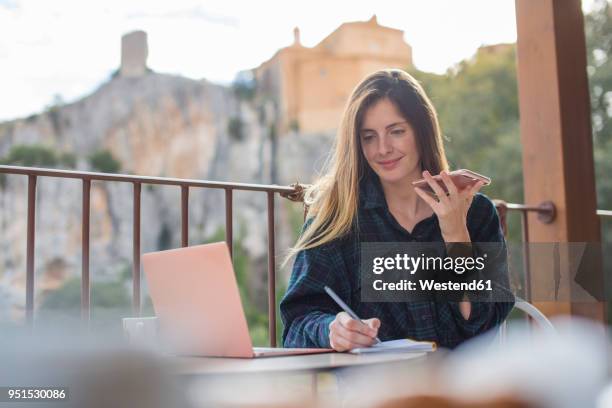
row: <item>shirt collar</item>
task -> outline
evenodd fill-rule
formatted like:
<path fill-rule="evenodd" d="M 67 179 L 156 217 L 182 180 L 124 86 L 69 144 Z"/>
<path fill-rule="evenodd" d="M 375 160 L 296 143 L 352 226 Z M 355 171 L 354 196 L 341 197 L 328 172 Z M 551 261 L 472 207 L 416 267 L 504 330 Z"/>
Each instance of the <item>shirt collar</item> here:
<path fill-rule="evenodd" d="M 367 209 L 372 209 L 386 206 L 386 201 L 380 180 L 377 175 L 370 171 L 365 174 L 360 182 L 359 189 L 360 187 L 359 198 L 362 208 Z"/>

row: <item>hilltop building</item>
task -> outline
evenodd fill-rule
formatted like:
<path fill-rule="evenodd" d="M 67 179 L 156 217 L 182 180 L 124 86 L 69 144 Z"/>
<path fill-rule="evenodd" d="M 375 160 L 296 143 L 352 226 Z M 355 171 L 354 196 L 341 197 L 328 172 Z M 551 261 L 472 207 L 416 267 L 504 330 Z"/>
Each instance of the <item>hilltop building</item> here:
<path fill-rule="evenodd" d="M 344 23 L 315 46 L 311 48 L 301 45 L 299 28 L 294 28 L 294 44 L 277 51 L 274 56 L 255 69 L 259 98 L 264 101 L 270 101 L 274 104 L 275 120 L 281 133 L 293 129 L 308 133 L 329 131 L 337 128 L 344 106 L 355 85 L 368 74 L 382 68 L 399 68 L 406 69 L 412 67 L 412 47 L 404 41 L 403 31 L 378 24 L 375 15 L 370 20 Z"/>

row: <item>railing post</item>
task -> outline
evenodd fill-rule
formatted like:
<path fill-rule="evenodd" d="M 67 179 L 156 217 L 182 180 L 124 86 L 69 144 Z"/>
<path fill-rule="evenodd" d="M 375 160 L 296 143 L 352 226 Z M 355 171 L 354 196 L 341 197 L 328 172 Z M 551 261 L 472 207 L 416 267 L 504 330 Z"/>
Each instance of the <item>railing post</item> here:
<path fill-rule="evenodd" d="M 134 183 L 133 186 L 133 265 L 132 269 L 133 287 L 132 309 L 135 316 L 141 316 L 141 280 L 140 271 L 141 253 L 140 243 L 141 233 L 141 183 Z"/>
<path fill-rule="evenodd" d="M 495 199 L 493 201 L 495 205 L 499 218 L 502 231 L 505 237 L 507 237 L 508 233 L 507 222 L 507 213 L 508 209 L 506 201 Z"/>
<path fill-rule="evenodd" d="M 27 204 L 28 208 L 27 219 L 27 226 L 26 271 L 26 322 L 29 326 L 33 326 L 34 296 L 34 268 L 35 232 L 35 218 L 36 192 L 37 176 L 33 175 L 28 175 L 28 200 Z"/>
<path fill-rule="evenodd" d="M 225 188 L 225 229 L 226 243 L 228 247 L 231 259 L 233 259 L 233 222 L 232 218 L 233 210 L 233 191 L 229 188 Z"/>
<path fill-rule="evenodd" d="M 270 347 L 276 347 L 276 300 L 275 291 L 276 287 L 275 282 L 275 243 L 274 220 L 275 213 L 274 208 L 274 192 L 268 190 L 267 195 L 268 239 L 268 304 L 269 326 L 269 337 Z"/>
<path fill-rule="evenodd" d="M 181 247 L 188 247 L 188 218 L 189 190 L 189 186 L 183 184 L 181 187 Z"/>
<path fill-rule="evenodd" d="M 83 179 L 82 190 L 82 266 L 81 289 L 81 319 L 86 322 L 89 322 L 90 318 L 90 280 L 89 265 L 90 243 L 90 204 L 91 180 L 87 179 Z"/>
<path fill-rule="evenodd" d="M 528 214 L 527 211 L 521 211 L 522 238 L 523 252 L 524 255 L 523 260 L 523 266 L 525 273 L 525 296 L 528 301 L 532 303 L 531 294 L 531 282 L 529 244 Z"/>

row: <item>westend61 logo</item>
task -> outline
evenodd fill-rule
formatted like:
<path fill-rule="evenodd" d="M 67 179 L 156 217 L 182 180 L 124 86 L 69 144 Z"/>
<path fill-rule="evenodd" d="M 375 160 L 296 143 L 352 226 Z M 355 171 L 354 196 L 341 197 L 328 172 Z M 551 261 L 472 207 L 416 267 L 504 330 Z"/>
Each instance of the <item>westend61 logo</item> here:
<path fill-rule="evenodd" d="M 396 254 L 395 257 L 374 257 L 372 272 L 375 274 L 381 274 L 388 270 L 403 270 L 408 272 L 413 275 L 418 271 L 433 271 L 440 270 L 451 271 L 460 275 L 467 271 L 477 270 L 482 271 L 485 267 L 486 253 L 481 256 L 475 257 L 453 257 L 427 256 L 423 253 L 416 257 L 405 254 Z"/>

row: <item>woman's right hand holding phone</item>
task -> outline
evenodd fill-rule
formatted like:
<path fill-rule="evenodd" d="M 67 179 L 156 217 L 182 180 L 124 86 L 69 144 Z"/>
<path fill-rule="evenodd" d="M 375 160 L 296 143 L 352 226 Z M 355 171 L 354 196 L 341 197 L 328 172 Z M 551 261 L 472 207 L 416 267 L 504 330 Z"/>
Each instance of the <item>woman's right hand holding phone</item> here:
<path fill-rule="evenodd" d="M 380 320 L 376 318 L 367 319 L 362 321 L 351 318 L 347 313 L 343 311 L 337 314 L 335 318 L 329 325 L 329 331 L 330 347 L 339 352 L 350 350 L 354 348 L 368 347 L 376 343 L 376 339 L 380 325 Z"/>

